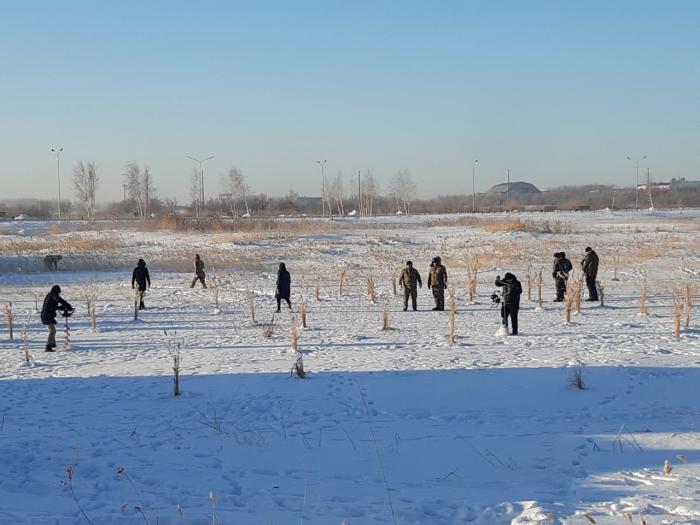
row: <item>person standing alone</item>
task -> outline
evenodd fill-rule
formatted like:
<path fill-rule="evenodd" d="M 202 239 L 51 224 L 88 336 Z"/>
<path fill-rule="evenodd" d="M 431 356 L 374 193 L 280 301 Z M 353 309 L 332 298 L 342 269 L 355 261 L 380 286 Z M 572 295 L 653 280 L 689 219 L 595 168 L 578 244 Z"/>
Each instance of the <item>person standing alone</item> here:
<path fill-rule="evenodd" d="M 201 282 L 203 288 L 206 289 L 207 287 L 205 281 L 204 264 L 199 254 L 195 254 L 195 260 L 194 264 L 195 276 L 192 281 L 191 288 L 195 288 L 194 287 L 198 280 Z"/>
<path fill-rule="evenodd" d="M 277 274 L 276 289 L 275 297 L 277 302 L 277 308 L 276 312 L 281 312 L 281 301 L 285 300 L 290 310 L 291 310 L 291 303 L 290 299 L 291 291 L 290 292 L 291 284 L 291 277 L 289 272 L 287 271 L 285 263 L 279 263 L 279 266 Z"/>
<path fill-rule="evenodd" d="M 139 259 L 137 265 L 132 274 L 132 289 L 134 289 L 136 283 L 138 287 L 139 309 L 145 309 L 144 300 L 144 295 L 147 288 L 150 288 L 151 284 L 149 272 L 143 259 Z"/>
<path fill-rule="evenodd" d="M 409 295 L 411 299 L 413 312 L 417 310 L 417 287 L 422 287 L 422 281 L 419 273 L 413 266 L 412 261 L 407 261 L 406 266 L 402 272 L 399 283 L 403 288 L 404 292 L 403 311 L 407 311 Z"/>
<path fill-rule="evenodd" d="M 590 247 L 586 247 L 585 250 L 586 254 L 581 262 L 582 270 L 585 276 L 589 296 L 587 301 L 598 301 L 598 295 L 596 285 L 596 281 L 599 263 L 599 258 L 595 251 Z"/>
<path fill-rule="evenodd" d="M 432 310 L 440 311 L 444 311 L 444 292 L 447 285 L 447 275 L 446 268 L 441 263 L 441 258 L 438 256 L 433 259 L 428 280 L 428 288 L 432 290 L 436 305 Z"/>
<path fill-rule="evenodd" d="M 54 285 L 46 296 L 43 303 L 41 314 L 41 322 L 48 327 L 48 338 L 45 349 L 46 352 L 54 352 L 56 345 L 56 317 L 58 310 L 62 310 L 64 315 L 70 315 L 73 310 L 70 304 L 60 297 L 61 290 L 58 285 Z"/>

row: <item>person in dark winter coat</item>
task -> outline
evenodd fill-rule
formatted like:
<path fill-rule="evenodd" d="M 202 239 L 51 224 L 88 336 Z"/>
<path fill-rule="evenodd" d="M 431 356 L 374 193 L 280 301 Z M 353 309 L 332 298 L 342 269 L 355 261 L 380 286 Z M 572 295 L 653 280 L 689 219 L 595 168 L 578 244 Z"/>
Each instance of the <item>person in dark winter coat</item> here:
<path fill-rule="evenodd" d="M 520 300 L 520 296 L 522 292 L 522 285 L 512 273 L 506 273 L 502 280 L 499 275 L 496 279 L 495 285 L 502 288 L 501 313 L 502 323 L 504 327 L 508 328 L 508 319 L 510 316 L 511 326 L 511 335 L 518 335 L 518 315 Z"/>
<path fill-rule="evenodd" d="M 413 312 L 417 310 L 417 291 L 418 287 L 422 287 L 422 281 L 419 273 L 413 266 L 412 261 L 407 261 L 406 265 L 401 274 L 399 281 L 400 286 L 403 286 L 404 294 L 403 310 L 406 311 L 408 307 L 409 296 L 411 299 Z"/>
<path fill-rule="evenodd" d="M 289 272 L 287 271 L 285 263 L 280 263 L 277 274 L 276 291 L 275 297 L 277 302 L 277 308 L 276 312 L 281 312 L 281 301 L 285 300 L 290 310 L 291 310 L 290 292 L 291 282 L 291 277 Z"/>
<path fill-rule="evenodd" d="M 432 260 L 427 286 L 432 290 L 436 305 L 432 310 L 444 311 L 444 292 L 447 287 L 447 275 L 446 268 L 441 263 L 441 257 L 436 257 Z"/>
<path fill-rule="evenodd" d="M 572 269 L 571 262 L 566 257 L 564 252 L 559 252 L 554 254 L 553 269 L 552 275 L 554 279 L 556 288 L 557 295 L 555 301 L 556 302 L 563 302 L 564 300 L 569 273 Z"/>
<path fill-rule="evenodd" d="M 136 283 L 138 287 L 139 309 L 145 309 L 144 300 L 144 296 L 146 289 L 151 287 L 151 282 L 149 272 L 143 259 L 139 259 L 137 265 L 132 274 L 132 289 L 134 289 Z"/>
<path fill-rule="evenodd" d="M 73 310 L 70 304 L 60 297 L 61 290 L 58 285 L 54 285 L 46 296 L 44 300 L 41 312 L 41 322 L 48 327 L 48 339 L 46 345 L 45 351 L 53 353 L 56 346 L 56 316 L 58 311 L 62 310 L 64 315 L 70 315 Z"/>
<path fill-rule="evenodd" d="M 589 296 L 587 300 L 590 301 L 598 301 L 598 295 L 596 285 L 596 281 L 599 263 L 599 258 L 595 251 L 590 247 L 586 247 L 585 250 L 586 254 L 581 262 L 582 270 L 585 276 Z"/>
<path fill-rule="evenodd" d="M 203 288 L 207 288 L 205 281 L 204 264 L 199 254 L 195 254 L 195 260 L 194 264 L 195 276 L 192 281 L 191 288 L 195 288 L 194 287 L 198 280 L 201 282 Z"/>

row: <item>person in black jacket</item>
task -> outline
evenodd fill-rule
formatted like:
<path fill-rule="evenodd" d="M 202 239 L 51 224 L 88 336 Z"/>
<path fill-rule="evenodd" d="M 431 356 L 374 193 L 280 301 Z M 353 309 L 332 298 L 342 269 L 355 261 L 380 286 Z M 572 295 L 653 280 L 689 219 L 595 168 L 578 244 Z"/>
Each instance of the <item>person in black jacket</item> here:
<path fill-rule="evenodd" d="M 150 288 L 151 284 L 149 272 L 143 259 L 139 259 L 137 265 L 132 274 L 132 289 L 134 289 L 136 283 L 138 287 L 139 309 L 144 309 L 145 307 L 143 298 L 146 290 Z"/>
<path fill-rule="evenodd" d="M 280 263 L 277 274 L 276 291 L 275 297 L 277 302 L 277 308 L 276 312 L 281 312 L 281 301 L 285 300 L 290 310 L 291 310 L 290 292 L 291 281 L 291 277 L 289 273 L 286 269 L 285 263 Z"/>
<path fill-rule="evenodd" d="M 71 305 L 60 297 L 61 290 L 58 285 L 54 285 L 46 296 L 44 300 L 41 312 L 41 320 L 43 324 L 47 326 L 49 335 L 46 345 L 45 351 L 53 353 L 56 346 L 56 316 L 58 311 L 62 310 L 64 316 L 69 316 L 73 311 Z"/>
<path fill-rule="evenodd" d="M 205 280 L 204 263 L 201 258 L 199 254 L 195 254 L 195 260 L 194 264 L 195 276 L 192 281 L 191 288 L 195 288 L 194 287 L 198 280 L 201 282 L 203 288 L 207 288 Z"/>
<path fill-rule="evenodd" d="M 501 314 L 503 327 L 508 328 L 508 317 L 510 317 L 512 330 L 511 335 L 518 335 L 518 316 L 520 297 L 522 290 L 521 284 L 512 273 L 506 273 L 502 280 L 498 275 L 494 284 L 498 287 L 502 287 Z"/>
<path fill-rule="evenodd" d="M 559 252 L 554 254 L 553 269 L 552 275 L 554 279 L 557 293 L 555 302 L 563 302 L 564 300 L 569 273 L 572 269 L 572 264 L 566 257 L 564 252 Z"/>
<path fill-rule="evenodd" d="M 599 258 L 595 251 L 590 247 L 586 247 L 585 250 L 586 253 L 581 263 L 582 270 L 585 276 L 589 296 L 587 301 L 598 301 L 598 295 L 596 285 L 596 281 L 599 263 Z"/>

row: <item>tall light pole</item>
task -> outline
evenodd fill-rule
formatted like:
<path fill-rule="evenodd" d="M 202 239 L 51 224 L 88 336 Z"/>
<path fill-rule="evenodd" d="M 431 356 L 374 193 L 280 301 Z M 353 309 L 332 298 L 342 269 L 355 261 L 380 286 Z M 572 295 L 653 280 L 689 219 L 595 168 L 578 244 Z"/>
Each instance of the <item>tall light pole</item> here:
<path fill-rule="evenodd" d="M 473 162 L 472 173 L 472 213 L 475 213 L 475 168 L 478 162 L 478 158 Z"/>
<path fill-rule="evenodd" d="M 199 159 L 189 156 L 185 156 L 189 159 L 199 164 L 200 176 L 200 207 L 204 207 L 204 182 L 203 163 L 214 158 L 213 155 L 203 159 Z"/>
<path fill-rule="evenodd" d="M 506 205 L 507 207 L 509 202 L 510 182 L 510 169 L 508 169 L 507 172 L 507 179 L 506 198 Z"/>
<path fill-rule="evenodd" d="M 327 162 L 327 160 L 317 160 L 316 162 L 320 165 L 322 174 L 322 216 L 326 215 L 325 214 L 326 188 L 325 175 L 325 165 Z"/>
<path fill-rule="evenodd" d="M 626 159 L 629 160 L 635 164 L 636 172 L 635 196 L 635 209 L 638 210 L 639 206 L 639 194 L 638 190 L 639 186 L 639 167 L 640 161 L 646 159 L 648 155 L 644 155 L 640 158 L 634 159 L 630 156 L 627 156 Z"/>
<path fill-rule="evenodd" d="M 58 220 L 61 221 L 61 193 L 60 170 L 60 155 L 63 150 L 63 146 L 58 148 L 51 148 L 51 152 L 55 153 L 57 161 L 57 170 L 58 192 Z"/>

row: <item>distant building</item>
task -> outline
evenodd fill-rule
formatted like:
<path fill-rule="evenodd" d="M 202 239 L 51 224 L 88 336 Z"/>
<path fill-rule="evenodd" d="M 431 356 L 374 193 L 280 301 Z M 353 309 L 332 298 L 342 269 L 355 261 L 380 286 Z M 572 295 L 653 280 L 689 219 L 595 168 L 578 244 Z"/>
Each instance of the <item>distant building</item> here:
<path fill-rule="evenodd" d="M 511 182 L 510 184 L 506 183 L 497 184 L 488 190 L 487 194 L 502 194 L 509 193 L 514 196 L 521 195 L 525 195 L 540 194 L 541 192 L 537 187 L 530 183 L 526 182 Z"/>
<path fill-rule="evenodd" d="M 670 184 L 670 188 L 674 190 L 696 189 L 700 189 L 700 181 L 688 181 L 684 178 L 672 178 Z"/>

